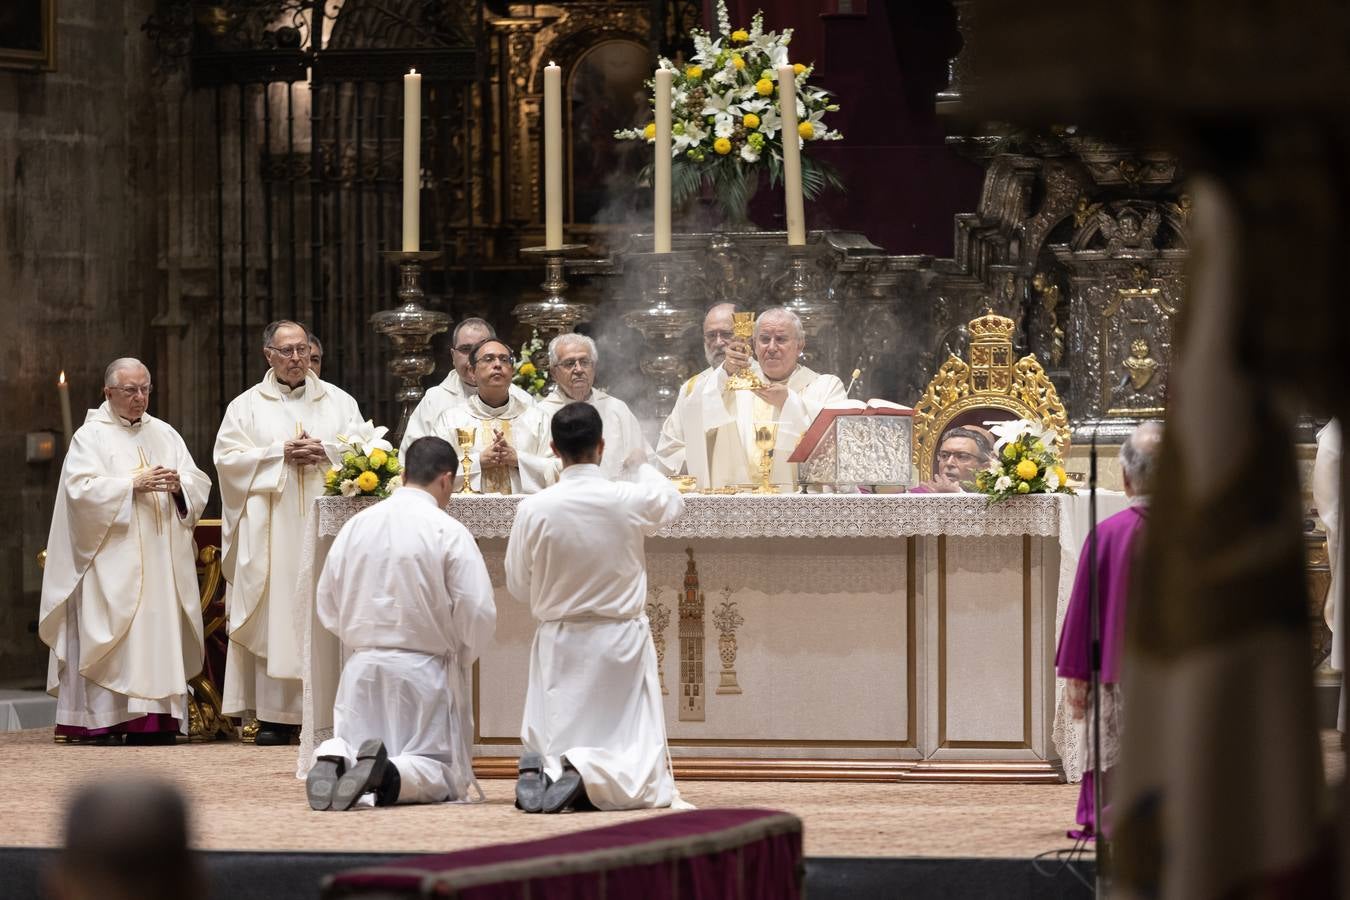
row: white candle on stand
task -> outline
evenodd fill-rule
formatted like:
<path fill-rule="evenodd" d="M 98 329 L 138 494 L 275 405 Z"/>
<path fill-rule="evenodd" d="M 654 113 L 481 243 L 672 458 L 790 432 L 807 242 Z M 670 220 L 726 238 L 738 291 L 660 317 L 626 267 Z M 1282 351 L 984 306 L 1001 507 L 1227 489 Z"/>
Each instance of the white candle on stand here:
<path fill-rule="evenodd" d="M 547 249 L 560 249 L 563 243 L 562 154 L 561 68 L 551 61 L 544 69 L 544 158 L 545 222 L 546 226 L 545 245 Z"/>
<path fill-rule="evenodd" d="M 73 424 L 67 380 L 63 369 L 58 376 L 58 391 L 60 403 L 64 441 L 64 445 L 68 448 L 71 442 L 73 434 Z"/>
<path fill-rule="evenodd" d="M 420 166 L 421 76 L 411 69 L 403 78 L 404 86 L 402 249 L 405 253 L 420 250 L 420 223 L 419 214 L 421 173 Z"/>
<path fill-rule="evenodd" d="M 777 67 L 783 150 L 783 176 L 785 195 L 785 208 L 789 246 L 800 246 L 805 244 L 804 206 L 802 193 L 801 164 L 794 67 L 790 64 Z"/>
<path fill-rule="evenodd" d="M 671 101 L 673 72 L 668 69 L 658 69 L 655 74 L 655 128 L 654 151 L 654 251 L 660 253 L 671 252 L 671 172 L 672 162 L 671 149 L 672 135 L 671 124 L 672 120 Z"/>

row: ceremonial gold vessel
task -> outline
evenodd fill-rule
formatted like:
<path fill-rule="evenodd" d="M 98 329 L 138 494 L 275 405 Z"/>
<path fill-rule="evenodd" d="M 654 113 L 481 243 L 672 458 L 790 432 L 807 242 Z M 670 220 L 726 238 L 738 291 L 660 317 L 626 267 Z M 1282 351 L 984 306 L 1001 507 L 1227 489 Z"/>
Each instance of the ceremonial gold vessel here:
<path fill-rule="evenodd" d="M 470 454 L 476 440 L 476 428 L 456 428 L 457 441 L 461 455 L 461 469 L 463 481 L 460 493 L 465 494 L 474 494 L 479 493 L 470 486 L 470 473 L 472 462 Z"/>
<path fill-rule="evenodd" d="M 771 483 L 771 476 L 778 423 L 774 422 L 759 422 L 754 425 L 755 446 L 759 454 L 759 483 L 755 489 L 756 493 L 767 494 L 778 493 L 777 487 Z"/>
<path fill-rule="evenodd" d="M 726 386 L 726 391 L 743 390 L 758 390 L 768 387 L 750 365 L 742 370 L 729 376 Z M 755 314 L 751 312 L 733 312 L 733 332 L 736 340 L 741 343 L 749 350 L 752 338 L 755 320 Z"/>

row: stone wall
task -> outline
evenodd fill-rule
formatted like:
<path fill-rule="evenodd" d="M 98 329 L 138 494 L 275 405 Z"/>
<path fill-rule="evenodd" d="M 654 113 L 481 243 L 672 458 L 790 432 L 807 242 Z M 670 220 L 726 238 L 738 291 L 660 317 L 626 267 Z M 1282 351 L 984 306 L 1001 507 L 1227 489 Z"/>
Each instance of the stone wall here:
<path fill-rule="evenodd" d="M 60 461 L 25 463 L 25 433 L 62 428 L 55 379 L 62 368 L 67 374 L 76 428 L 88 407 L 99 404 L 103 366 L 115 356 L 151 354 L 153 347 L 149 325 L 159 291 L 156 197 L 161 187 L 154 165 L 156 120 L 150 43 L 139 30 L 154 6 L 153 0 L 63 0 L 58 4 L 57 69 L 48 73 L 0 72 L 0 296 L 4 311 L 0 334 L 0 449 L 6 473 L 0 499 L 0 680 L 41 679 L 46 657 L 35 632 L 41 577 L 35 556 L 45 545 Z"/>

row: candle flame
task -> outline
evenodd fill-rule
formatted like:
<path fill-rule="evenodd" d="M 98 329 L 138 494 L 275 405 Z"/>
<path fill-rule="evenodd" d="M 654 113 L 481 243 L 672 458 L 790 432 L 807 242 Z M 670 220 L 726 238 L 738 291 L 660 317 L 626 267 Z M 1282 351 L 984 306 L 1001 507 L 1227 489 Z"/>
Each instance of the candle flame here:
<path fill-rule="evenodd" d="M 66 377 L 63 369 L 59 374 L 58 381 L 58 385 L 64 385 L 66 382 Z"/>
<path fill-rule="evenodd" d="M 413 75 L 417 74 L 415 68 L 410 68 L 409 75 Z"/>
<path fill-rule="evenodd" d="M 548 67 L 556 68 L 557 66 L 556 62 L 552 60 L 550 60 L 548 64 Z"/>

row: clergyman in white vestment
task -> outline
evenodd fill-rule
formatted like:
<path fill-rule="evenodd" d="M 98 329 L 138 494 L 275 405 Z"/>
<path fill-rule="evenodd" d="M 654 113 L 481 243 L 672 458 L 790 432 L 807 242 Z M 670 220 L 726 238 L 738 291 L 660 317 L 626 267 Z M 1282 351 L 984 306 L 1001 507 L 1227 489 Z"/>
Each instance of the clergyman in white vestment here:
<path fill-rule="evenodd" d="M 405 456 L 407 447 L 417 438 L 434 433 L 435 423 L 448 408 L 464 405 L 476 388 L 469 356 L 473 348 L 481 341 L 496 337 L 495 329 L 483 319 L 474 317 L 463 320 L 455 328 L 452 335 L 452 370 L 440 384 L 426 391 L 409 419 L 400 447 L 400 457 Z M 526 406 L 534 403 L 533 397 L 514 383 L 508 388 L 512 397 Z M 453 436 L 445 438 L 453 443 Z"/>
<path fill-rule="evenodd" d="M 350 654 L 343 667 L 333 711 L 334 737 L 317 746 L 306 784 L 311 807 L 347 809 L 365 792 L 374 790 L 376 804 L 433 802 L 483 797 L 472 772 L 472 664 L 492 635 L 496 620 L 494 593 L 481 553 L 468 529 L 446 513 L 457 467 L 456 450 L 438 437 L 415 440 L 403 458 L 404 485 L 387 499 L 356 515 L 340 532 L 328 556 L 317 588 L 316 609 L 320 623 L 336 635 Z"/>
<path fill-rule="evenodd" d="M 735 305 L 731 303 L 720 303 L 711 307 L 706 314 L 702 325 L 704 346 L 708 368 L 688 379 L 679 390 L 674 407 L 663 424 L 655 450 L 656 464 L 669 475 L 678 475 L 686 472 L 707 471 L 707 440 L 695 440 L 691 445 L 687 443 L 687 434 L 703 435 L 701 417 L 701 386 L 709 379 L 714 379 L 726 356 L 726 350 L 735 338 L 733 329 Z"/>
<path fill-rule="evenodd" d="M 541 444 L 540 415 L 533 403 L 520 400 L 510 392 L 516 365 L 510 347 L 498 339 L 486 339 L 471 350 L 470 359 L 477 387 L 464 404 L 446 408 L 434 423 L 431 433 L 458 447 L 457 429 L 473 429 L 475 433 L 469 477 L 471 488 L 482 493 L 512 494 L 533 493 L 547 485 L 554 464 L 548 459 L 547 444 Z"/>
<path fill-rule="evenodd" d="M 750 349 L 734 341 L 727 346 L 723 365 L 698 384 L 688 401 L 686 426 L 686 467 L 702 487 L 722 487 L 748 484 L 758 479 L 759 453 L 755 446 L 754 433 L 757 424 L 777 423 L 770 480 L 777 485 L 796 485 L 796 465 L 787 462 L 799 439 L 824 406 L 847 399 L 844 384 L 834 375 L 817 373 L 797 362 L 805 346 L 805 333 L 796 314 L 780 307 L 767 310 L 756 319 L 753 339 L 754 363 L 748 355 Z M 749 365 L 758 371 L 769 385 L 758 391 L 725 391 L 728 375 Z M 695 434 L 703 435 L 702 453 L 694 451 Z"/>
<path fill-rule="evenodd" d="M 315 377 L 308 369 L 307 331 L 302 324 L 284 321 L 271 323 L 264 332 L 264 354 L 271 367 L 261 382 L 234 399 L 228 406 L 215 443 L 214 454 L 222 495 L 222 571 L 227 583 L 226 602 L 229 630 L 223 712 L 231 716 L 255 712 L 259 723 L 258 744 L 289 743 L 302 716 L 302 629 L 298 625 L 296 589 L 307 517 L 314 499 L 323 493 L 325 471 L 340 462 L 337 436 L 363 420 L 355 400 L 342 390 Z"/>
<path fill-rule="evenodd" d="M 549 363 L 555 387 L 536 404 L 541 415 L 541 445 L 547 446 L 551 440 L 549 429 L 553 415 L 569 403 L 581 401 L 590 403 L 599 413 L 603 422 L 606 451 L 600 466 L 602 472 L 611 479 L 628 478 L 640 465 L 651 461 L 652 451 L 642 434 L 639 422 L 625 402 L 594 386 L 598 355 L 595 343 L 589 336 L 572 333 L 566 333 L 553 338 L 548 347 Z M 550 474 L 550 482 L 556 480 L 562 464 L 555 454 L 549 453 L 556 470 Z"/>
<path fill-rule="evenodd" d="M 192 532 L 207 502 L 211 481 L 194 463 L 181 437 L 170 425 L 147 414 L 151 375 L 138 360 L 127 358 L 114 361 L 105 372 L 104 404 L 88 413 L 84 425 L 75 432 L 63 464 L 47 548 L 38 633 L 51 649 L 47 690 L 58 697 L 56 734 L 111 742 L 113 733 L 126 732 L 128 743 L 169 743 L 187 724 L 187 681 L 202 670 L 203 629 Z"/>
<path fill-rule="evenodd" d="M 527 602 L 538 624 L 532 648 L 521 738 L 525 750 L 516 800 L 527 812 L 554 812 L 588 803 L 603 810 L 670 806 L 679 800 L 669 762 L 657 663 L 646 614 L 645 537 L 679 516 L 685 504 L 675 487 L 650 464 L 639 467 L 636 482 L 609 481 L 598 466 L 604 452 L 601 418 L 593 406 L 579 402 L 564 407 L 552 418 L 552 444 L 565 465 L 558 483 L 520 502 L 509 539 L 505 562 L 508 589 L 517 600 Z M 529 780 L 549 784 L 541 797 L 526 798 L 522 789 Z"/>

